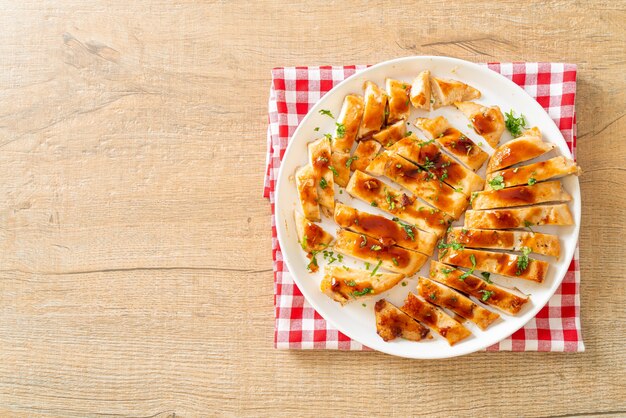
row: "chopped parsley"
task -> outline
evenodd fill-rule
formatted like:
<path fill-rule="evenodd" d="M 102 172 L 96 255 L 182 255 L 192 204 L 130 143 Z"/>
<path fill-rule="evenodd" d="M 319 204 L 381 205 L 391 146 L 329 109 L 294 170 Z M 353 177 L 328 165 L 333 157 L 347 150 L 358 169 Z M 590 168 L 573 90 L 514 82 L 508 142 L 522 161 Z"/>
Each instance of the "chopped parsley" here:
<path fill-rule="evenodd" d="M 346 281 L 344 279 L 344 282 L 347 286 L 354 287 L 356 286 L 356 282 L 354 280 Z"/>
<path fill-rule="evenodd" d="M 320 130 L 319 129 L 321 128 L 318 127 L 314 128 L 315 133 L 316 132 Z"/>
<path fill-rule="evenodd" d="M 358 160 L 359 157 L 357 156 L 352 156 L 354 157 L 350 157 L 346 162 L 346 167 L 349 169 L 353 161 Z"/>
<path fill-rule="evenodd" d="M 370 276 L 374 276 L 378 270 L 382 263 L 382 260 L 379 260 L 379 261 L 375 267 L 372 271 L 370 275 Z"/>
<path fill-rule="evenodd" d="M 456 187 L 458 188 L 454 188 L 454 191 L 458 193 L 462 193 L 463 191 L 463 187 Z"/>
<path fill-rule="evenodd" d="M 326 116 L 330 116 L 329 117 L 334 119 L 334 117 L 330 110 L 321 109 L 320 111 L 319 109 L 319 113 Z"/>
<path fill-rule="evenodd" d="M 372 245 L 370 248 L 370 250 L 375 251 L 381 251 L 382 249 L 383 248 L 379 245 Z"/>
<path fill-rule="evenodd" d="M 482 301 L 484 302 L 488 300 L 494 293 L 493 291 L 483 290 L 478 291 L 483 294 L 481 298 Z"/>
<path fill-rule="evenodd" d="M 412 135 L 412 131 L 408 131 L 405 135 L 405 137 L 408 137 Z"/>
<path fill-rule="evenodd" d="M 402 284 L 403 287 L 406 287 L 407 286 L 407 282 L 403 281 Z"/>
<path fill-rule="evenodd" d="M 476 265 L 476 260 L 474 254 L 471 254 L 470 256 L 470 260 L 472 263 L 472 267 L 469 271 L 462 274 L 459 278 L 459 280 L 464 281 L 468 276 L 474 272 Z"/>
<path fill-rule="evenodd" d="M 524 115 L 520 113 L 520 117 L 516 118 L 514 115 L 514 111 L 512 109 L 508 112 L 505 112 L 506 119 L 505 124 L 508 131 L 515 137 L 519 137 L 522 133 L 522 129 L 526 129 L 526 121 Z"/>
<path fill-rule="evenodd" d="M 395 196 L 391 193 L 387 191 L 386 194 L 385 199 L 386 197 L 386 201 L 391 211 L 395 209 Z"/>
<path fill-rule="evenodd" d="M 376 201 L 372 201 L 370 204 L 372 205 L 370 206 L 377 207 L 378 205 Z"/>
<path fill-rule="evenodd" d="M 332 166 L 329 165 L 328 168 L 332 171 L 334 176 L 337 177 L 339 176 L 339 174 L 336 169 Z"/>
<path fill-rule="evenodd" d="M 325 250 L 323 252 L 323 256 L 326 261 L 327 261 L 329 265 L 338 260 L 337 256 L 336 258 L 333 251 L 329 251 Z"/>
<path fill-rule="evenodd" d="M 336 123 L 336 133 L 338 138 L 342 138 L 346 135 L 345 134 L 346 129 L 344 124 L 340 123 Z"/>
<path fill-rule="evenodd" d="M 448 243 L 447 243 L 442 240 L 438 244 L 438 248 L 441 249 L 446 249 L 451 247 L 452 248 L 457 251 L 461 251 L 464 250 L 464 246 L 460 243 L 452 241 Z"/>
<path fill-rule="evenodd" d="M 488 183 L 494 191 L 495 190 L 499 190 L 504 188 L 504 179 L 502 175 L 498 175 L 498 176 L 493 177 Z"/>
<path fill-rule="evenodd" d="M 521 275 L 523 271 L 525 271 L 528 267 L 530 260 L 528 256 L 531 252 L 531 249 L 528 247 L 523 247 L 521 248 L 522 252 L 522 255 L 517 257 L 517 268 L 516 275 Z"/>
<path fill-rule="evenodd" d="M 431 300 L 435 300 L 436 299 L 436 295 L 435 293 L 431 293 L 429 296 L 429 297 Z"/>
<path fill-rule="evenodd" d="M 529 186 L 533 186 L 537 182 L 535 178 L 531 177 L 530 179 L 529 177 L 528 184 Z"/>
<path fill-rule="evenodd" d="M 422 147 L 430 144 L 434 142 L 434 139 L 431 139 L 431 140 L 419 142 L 418 145 L 420 147 Z M 443 136 L 443 135 L 444 134 L 440 135 Z"/>
<path fill-rule="evenodd" d="M 491 284 L 492 283 L 493 283 L 490 278 L 490 273 L 488 272 L 482 272 L 481 274 L 486 282 Z"/>
<path fill-rule="evenodd" d="M 430 170 L 435 167 L 435 163 L 432 161 L 426 156 L 425 158 L 425 162 L 422 164 L 426 170 Z"/>
<path fill-rule="evenodd" d="M 534 234 L 534 232 L 531 227 L 531 226 L 535 225 L 533 223 L 526 220 L 524 220 L 524 227 L 529 229 L 530 232 Z"/>
<path fill-rule="evenodd" d="M 398 266 L 399 264 L 396 258 L 394 257 L 393 256 L 392 260 L 394 264 L 394 265 Z"/>
<path fill-rule="evenodd" d="M 453 269 L 449 268 L 445 268 L 445 267 L 441 269 L 441 271 L 447 278 L 447 275 L 453 271 Z"/>
<path fill-rule="evenodd" d="M 398 217 L 393 217 L 392 220 L 397 223 L 404 229 L 405 233 L 409 236 L 412 241 L 415 241 L 415 237 L 414 230 L 412 226 L 406 223 L 401 222 Z"/>
<path fill-rule="evenodd" d="M 319 184 L 322 189 L 327 189 L 325 188 L 329 185 L 328 184 L 325 178 L 321 178 L 319 182 Z"/>
<path fill-rule="evenodd" d="M 332 143 L 332 135 L 328 133 L 326 133 L 325 135 L 324 133 L 324 136 L 327 140 L 328 138 L 328 141 Z"/>
<path fill-rule="evenodd" d="M 369 270 L 370 268 L 370 264 L 369 262 L 365 262 L 365 266 L 366 270 L 370 271 Z"/>
<path fill-rule="evenodd" d="M 366 288 L 360 291 L 353 291 L 352 294 L 353 296 L 358 297 L 366 295 L 370 293 L 373 293 L 373 289 L 369 287 L 366 287 Z"/>
<path fill-rule="evenodd" d="M 307 235 L 304 235 L 302 240 L 301 245 L 302 248 L 305 252 L 307 249 L 307 242 L 308 238 Z"/>

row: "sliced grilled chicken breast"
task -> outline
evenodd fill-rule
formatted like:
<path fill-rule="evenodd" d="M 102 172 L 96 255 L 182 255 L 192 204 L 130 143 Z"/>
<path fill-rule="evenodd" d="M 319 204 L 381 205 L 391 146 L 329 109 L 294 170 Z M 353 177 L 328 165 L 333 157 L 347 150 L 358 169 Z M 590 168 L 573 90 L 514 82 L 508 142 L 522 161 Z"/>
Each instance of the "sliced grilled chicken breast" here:
<path fill-rule="evenodd" d="M 433 119 L 423 118 L 417 118 L 414 125 L 426 133 L 430 138 L 436 140 L 442 147 L 446 151 L 468 167 L 475 171 L 479 169 L 488 158 L 488 154 L 479 147 L 470 139 L 455 128 L 451 126 L 444 117 L 440 116 Z"/>
<path fill-rule="evenodd" d="M 301 246 L 304 251 L 310 253 L 314 251 L 320 251 L 328 247 L 333 238 L 328 232 L 324 231 L 322 227 L 308 220 L 302 215 L 298 211 L 294 211 L 295 215 L 296 231 Z"/>
<path fill-rule="evenodd" d="M 482 136 L 491 147 L 495 148 L 498 144 L 505 129 L 505 123 L 503 115 L 499 107 L 495 106 L 488 107 L 472 102 L 455 102 L 454 104 L 470 121 L 476 133 Z"/>
<path fill-rule="evenodd" d="M 457 227 L 451 229 L 447 235 L 447 242 L 454 242 L 459 243 L 468 248 L 477 248 L 496 249 L 520 251 L 525 247 L 530 248 L 532 252 L 558 258 L 560 254 L 560 244 L 558 236 L 534 232 L 511 230 L 497 230 L 475 229 L 468 229 Z"/>
<path fill-rule="evenodd" d="M 298 194 L 304 215 L 309 221 L 321 221 L 320 210 L 318 202 L 317 183 L 317 177 L 311 165 L 307 165 L 300 167 L 296 172 L 295 177 Z"/>
<path fill-rule="evenodd" d="M 424 204 L 413 196 L 408 195 L 400 190 L 392 187 L 374 177 L 360 171 L 355 171 L 346 187 L 347 192 L 352 196 L 360 199 L 369 204 L 395 216 L 413 225 L 422 230 L 433 232 L 439 237 L 443 234 L 453 220 L 452 218 L 441 211 Z"/>
<path fill-rule="evenodd" d="M 403 222 L 399 220 L 394 221 L 379 215 L 372 214 L 355 209 L 338 202 L 335 208 L 334 220 L 341 227 L 360 234 L 364 234 L 378 241 L 383 245 L 396 245 L 408 249 L 420 252 L 427 255 L 432 255 L 437 242 L 437 236 L 431 232 L 422 231 L 409 224 Z"/>
<path fill-rule="evenodd" d="M 342 305 L 358 299 L 362 299 L 373 295 L 377 295 L 392 288 L 404 278 L 405 274 L 386 273 L 380 272 L 373 275 L 371 271 L 360 270 L 352 268 L 343 269 L 343 267 L 325 266 L 324 278 L 320 284 L 320 290 L 332 299 L 342 304 Z"/>
<path fill-rule="evenodd" d="M 508 187 L 526 184 L 534 184 L 538 182 L 562 177 L 573 174 L 580 175 L 580 169 L 573 160 L 560 156 L 548 160 L 514 168 L 509 168 L 502 170 L 489 173 L 486 179 L 487 185 L 487 189 L 501 186 Z"/>
<path fill-rule="evenodd" d="M 370 81 L 366 81 L 364 84 L 364 93 L 365 103 L 363 117 L 359 129 L 357 138 L 360 139 L 368 138 L 374 133 L 378 132 L 385 123 L 385 111 L 387 104 L 387 96 L 384 91 L 379 88 L 376 84 Z"/>
<path fill-rule="evenodd" d="M 537 204 L 551 202 L 564 202 L 571 201 L 571 196 L 562 188 L 562 184 L 558 181 L 550 181 L 548 182 L 538 183 L 531 186 L 526 185 L 494 190 L 489 190 L 473 193 L 471 201 L 471 205 L 474 210 L 512 207 Z"/>
<path fill-rule="evenodd" d="M 487 165 L 487 173 L 491 173 L 540 156 L 554 149 L 555 145 L 543 141 L 537 127 L 527 131 L 521 136 L 505 143 L 496 148 Z"/>
<path fill-rule="evenodd" d="M 530 258 L 526 255 L 518 255 L 496 252 L 471 249 L 466 248 L 461 250 L 456 250 L 452 248 L 448 248 L 439 252 L 439 261 L 456 266 L 480 270 L 505 276 L 533 281 L 540 283 L 544 281 L 548 268 L 548 263 L 544 261 Z"/>
<path fill-rule="evenodd" d="M 353 144 L 357 137 L 364 111 L 364 100 L 362 96 L 351 94 L 345 97 L 337 121 L 337 129 L 332 141 L 332 146 L 333 152 L 337 152 L 350 153 Z"/>
<path fill-rule="evenodd" d="M 409 94 L 411 90 L 411 85 L 402 81 L 386 78 L 386 92 L 388 96 L 388 109 L 387 124 L 392 124 L 401 120 L 405 121 L 408 120 L 411 108 L 410 107 L 410 103 Z"/>
<path fill-rule="evenodd" d="M 331 214 L 334 209 L 334 173 L 329 168 L 331 161 L 331 147 L 329 141 L 325 138 L 321 138 L 308 144 L 309 162 L 317 178 L 317 185 L 318 203 L 322 206 L 322 210 L 326 210 L 326 214 Z"/>
<path fill-rule="evenodd" d="M 397 307 L 384 299 L 382 299 L 376 302 L 375 307 L 376 326 L 378 335 L 385 341 L 391 341 L 398 337 L 413 341 L 420 341 L 429 335 L 429 329 L 424 326 L 403 312 Z"/>
<path fill-rule="evenodd" d="M 429 275 L 431 279 L 460 291 L 476 298 L 480 300 L 487 305 L 495 307 L 511 315 L 516 315 L 529 300 L 528 296 L 520 296 L 495 284 L 487 282 L 473 275 L 468 275 L 463 271 L 433 260 L 431 262 Z"/>
<path fill-rule="evenodd" d="M 381 144 L 374 140 L 364 140 L 359 142 L 355 151 L 352 157 L 356 157 L 352 163 L 350 168 L 353 170 L 359 170 L 363 171 L 379 153 L 382 147 Z"/>
<path fill-rule="evenodd" d="M 431 102 L 430 71 L 426 70 L 420 73 L 414 80 L 411 88 L 410 97 L 411 102 L 415 108 L 427 110 L 430 110 Z"/>
<path fill-rule="evenodd" d="M 371 263 L 375 269 L 378 267 L 397 273 L 402 273 L 410 276 L 416 273 L 427 260 L 428 256 L 419 252 L 413 251 L 396 246 L 383 246 L 381 242 L 362 234 L 358 234 L 341 229 L 337 234 L 337 238 L 333 248 L 337 252 Z"/>
<path fill-rule="evenodd" d="M 406 136 L 406 123 L 404 120 L 400 120 L 400 121 L 388 126 L 379 132 L 374 134 L 371 138 L 375 140 L 385 147 L 389 147 L 398 141 Z"/>
<path fill-rule="evenodd" d="M 334 179 L 336 184 L 340 186 L 345 187 L 349 181 L 350 175 L 350 169 L 348 166 L 348 162 L 350 158 L 350 154 L 337 151 L 333 151 L 331 155 L 331 167 L 334 169 L 333 174 L 335 175 Z"/>
<path fill-rule="evenodd" d="M 456 190 L 444 183 L 439 181 L 435 178 L 434 174 L 389 151 L 385 151 L 377 156 L 367 167 L 367 172 L 374 175 L 384 176 L 394 181 L 426 201 L 433 206 L 441 210 L 456 219 L 458 219 L 467 207 L 469 202 L 468 198 L 460 190 Z"/>
<path fill-rule="evenodd" d="M 420 277 L 418 281 L 418 295 L 433 304 L 450 310 L 460 316 L 473 322 L 480 328 L 484 330 L 492 323 L 499 318 L 499 314 L 490 311 L 475 303 L 470 299 L 455 290 L 424 277 Z"/>
<path fill-rule="evenodd" d="M 480 91 L 462 82 L 455 80 L 431 77 L 431 86 L 432 96 L 434 100 L 433 108 L 437 109 L 443 106 L 451 105 L 455 102 L 465 101 L 480 98 L 481 94 Z"/>
<path fill-rule="evenodd" d="M 530 227 L 538 225 L 573 225 L 573 217 L 566 203 L 556 205 L 542 205 L 509 209 L 471 210 L 466 211 L 464 225 L 466 228 L 489 229 L 497 229 L 520 228 Z"/>
<path fill-rule="evenodd" d="M 423 323 L 447 340 L 451 346 L 471 335 L 470 331 L 443 311 L 431 304 L 420 299 L 412 293 L 409 293 L 401 310 L 413 318 Z"/>
<path fill-rule="evenodd" d="M 431 141 L 418 140 L 414 134 L 399 141 L 388 149 L 414 163 L 419 165 L 435 175 L 437 179 L 446 183 L 452 187 L 460 190 L 464 194 L 468 196 L 475 191 L 482 190 L 484 183 L 483 179 L 472 171 L 443 153 L 437 144 Z"/>

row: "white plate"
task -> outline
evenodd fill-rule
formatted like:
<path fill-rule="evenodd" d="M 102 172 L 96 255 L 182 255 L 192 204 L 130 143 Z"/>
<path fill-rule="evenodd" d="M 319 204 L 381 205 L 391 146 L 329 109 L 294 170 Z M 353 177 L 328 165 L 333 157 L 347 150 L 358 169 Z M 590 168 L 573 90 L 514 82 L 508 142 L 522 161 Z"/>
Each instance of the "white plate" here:
<path fill-rule="evenodd" d="M 428 69 L 437 77 L 458 79 L 479 89 L 483 94 L 478 102 L 490 105 L 499 105 L 503 112 L 512 109 L 525 115 L 529 126 L 539 126 L 545 140 L 556 145 L 556 150 L 541 159 L 562 155 L 571 158 L 571 154 L 557 126 L 539 104 L 513 82 L 485 67 L 458 59 L 444 57 L 418 56 L 397 59 L 377 64 L 346 79 L 334 88 L 315 105 L 301 122 L 288 146 L 280 169 L 276 197 L 276 220 L 277 232 L 284 259 L 296 283 L 310 304 L 330 323 L 351 338 L 373 349 L 394 355 L 421 359 L 454 357 L 481 350 L 506 338 L 532 319 L 548 301 L 563 280 L 575 250 L 580 225 L 580 191 L 577 177 L 569 176 L 563 179 L 563 186 L 573 197 L 570 207 L 575 220 L 575 227 L 537 227 L 538 231 L 559 234 L 561 241 L 561 256 L 558 261 L 537 255 L 533 257 L 550 261 L 547 277 L 543 284 L 491 275 L 494 282 L 509 287 L 516 287 L 524 293 L 531 295 L 531 300 L 516 317 L 500 313 L 502 317 L 483 332 L 471 323 L 463 323 L 471 330 L 473 335 L 451 347 L 445 340 L 437 335 L 431 340 L 413 342 L 401 339 L 385 342 L 376 333 L 373 307 L 377 299 L 385 298 L 400 306 L 408 292 L 415 291 L 418 276 L 428 276 L 429 261 L 415 276 L 406 280 L 407 286 L 398 285 L 389 291 L 371 298 L 349 304 L 343 307 L 319 291 L 325 263 L 320 253 L 318 260 L 321 269 L 315 274 L 308 273 L 306 268 L 308 261 L 298 242 L 293 214 L 295 209 L 301 211 L 293 176 L 296 168 L 307 163 L 307 143 L 318 138 L 324 133 L 333 133 L 335 120 L 318 113 L 319 109 L 329 109 L 337 117 L 344 97 L 350 93 L 361 94 L 364 80 L 372 80 L 384 89 L 384 79 L 389 77 L 410 83 L 421 70 Z M 412 124 L 416 117 L 444 115 L 457 128 L 477 143 L 482 142 L 484 150 L 492 154 L 487 144 L 468 127 L 468 120 L 452 106 L 429 112 L 412 110 L 409 129 L 424 137 Z M 336 198 L 366 212 L 381 213 L 377 209 L 351 198 L 345 191 L 340 195 L 336 186 Z M 320 224 L 333 235 L 337 227 L 333 221 L 326 218 Z M 363 268 L 363 263 L 345 257 L 343 264 Z M 511 138 L 508 132 L 503 135 L 502 143 Z M 478 173 L 484 178 L 484 166 Z"/>

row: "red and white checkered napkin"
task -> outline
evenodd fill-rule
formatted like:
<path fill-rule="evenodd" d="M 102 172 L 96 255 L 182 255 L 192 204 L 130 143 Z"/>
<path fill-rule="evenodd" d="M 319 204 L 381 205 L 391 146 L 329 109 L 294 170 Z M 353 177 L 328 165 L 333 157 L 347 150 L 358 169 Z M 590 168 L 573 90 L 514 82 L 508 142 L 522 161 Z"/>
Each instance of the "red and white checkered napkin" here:
<path fill-rule="evenodd" d="M 270 90 L 267 165 L 264 190 L 264 196 L 270 199 L 272 211 L 272 242 L 275 282 L 275 311 L 276 317 L 275 344 L 278 349 L 292 348 L 299 349 L 311 348 L 363 350 L 367 348 L 339 332 L 329 324 L 311 307 L 295 284 L 284 263 L 276 232 L 274 191 L 280 166 L 287 144 L 299 123 L 314 104 L 335 85 L 356 72 L 365 69 L 365 65 L 338 67 L 295 67 L 275 68 L 272 72 L 272 85 Z M 562 284 L 546 306 L 525 326 L 510 337 L 488 348 L 487 351 L 585 351 L 580 329 L 580 276 L 578 260 L 577 250 Z M 489 63 L 488 68 L 511 79 L 541 104 L 560 129 L 574 155 L 576 145 L 576 123 L 574 106 L 576 85 L 576 66 L 572 64 L 554 63 Z"/>

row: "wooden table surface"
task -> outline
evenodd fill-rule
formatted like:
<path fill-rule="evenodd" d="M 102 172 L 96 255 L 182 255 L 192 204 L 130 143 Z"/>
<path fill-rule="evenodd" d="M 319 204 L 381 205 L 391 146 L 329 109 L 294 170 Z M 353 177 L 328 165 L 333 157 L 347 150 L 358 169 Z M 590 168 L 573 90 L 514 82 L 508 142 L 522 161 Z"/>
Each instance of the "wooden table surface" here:
<path fill-rule="evenodd" d="M 0 415 L 257 416 L 391 415 L 458 416 L 622 416 L 626 415 L 625 285 L 626 151 L 624 107 L 626 100 L 625 7 L 624 1 L 434 2 L 259 2 L 141 0 L 40 2 L 26 0 L 2 2 L 0 58 Z M 370 63 L 413 54 L 449 55 L 477 62 L 522 60 L 578 63 L 578 157 L 585 174 L 580 178 L 584 202 L 580 241 L 583 334 L 587 351 L 581 354 L 535 353 L 480 353 L 443 361 L 412 361 L 370 352 L 278 351 L 273 348 L 273 281 L 271 268 L 269 204 L 262 196 L 270 70 L 273 66 Z"/>

